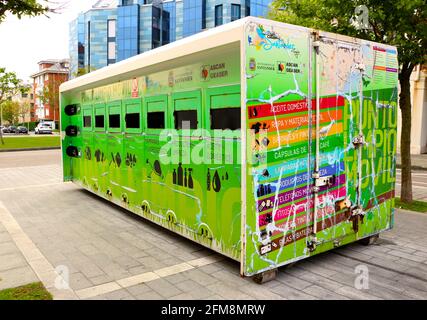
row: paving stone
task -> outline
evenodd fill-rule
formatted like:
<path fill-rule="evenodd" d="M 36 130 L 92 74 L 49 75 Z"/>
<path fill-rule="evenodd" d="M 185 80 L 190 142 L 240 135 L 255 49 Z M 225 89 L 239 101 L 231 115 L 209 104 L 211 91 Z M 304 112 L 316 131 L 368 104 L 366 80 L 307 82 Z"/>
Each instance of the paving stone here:
<path fill-rule="evenodd" d="M 86 288 L 93 286 L 93 283 L 85 277 L 82 273 L 78 272 L 79 273 L 74 273 L 69 275 L 69 282 L 70 287 L 74 290 L 78 290 Z"/>
<path fill-rule="evenodd" d="M 205 269 L 202 267 L 198 268 L 187 271 L 182 273 L 182 276 L 187 277 L 185 278 L 191 279 L 200 284 L 203 286 L 206 286 L 210 284 L 218 282 L 220 280 L 203 271 Z"/>
<path fill-rule="evenodd" d="M 126 288 L 133 296 L 137 296 L 151 291 L 153 290 L 147 285 L 148 284 L 142 283 L 140 284 L 139 284 Z"/>
<path fill-rule="evenodd" d="M 281 284 L 270 289 L 273 293 L 277 294 L 283 298 L 283 299 L 290 300 L 312 300 L 316 298 L 313 295 L 306 293 L 301 290 L 295 289 L 286 285 L 281 283 Z"/>
<path fill-rule="evenodd" d="M 317 285 L 312 285 L 312 286 L 305 288 L 303 291 L 320 299 L 331 300 L 348 300 L 349 298 L 326 289 Z"/>
<path fill-rule="evenodd" d="M 291 275 L 281 272 L 279 272 L 277 276 L 276 280 L 282 283 L 299 290 L 302 290 L 307 287 L 313 284 L 312 282 L 306 281 Z"/>
<path fill-rule="evenodd" d="M 339 294 L 346 297 L 350 299 L 365 300 L 379 300 L 382 299 L 378 297 L 373 295 L 369 294 L 369 290 L 360 290 L 353 287 L 347 286 L 343 286 L 336 290 L 335 293 Z"/>
<path fill-rule="evenodd" d="M 175 286 L 163 279 L 158 279 L 146 283 L 148 286 L 159 294 L 164 298 L 168 298 L 179 294 L 183 292 L 180 290 Z"/>
<path fill-rule="evenodd" d="M 112 277 L 109 276 L 104 274 L 104 275 L 97 276 L 89 278 L 89 280 L 92 284 L 96 286 L 97 285 L 103 284 L 109 282 L 111 282 L 113 280 Z"/>
<path fill-rule="evenodd" d="M 189 279 L 188 274 L 189 273 L 182 272 L 180 273 L 179 273 L 164 277 L 164 279 L 174 285 L 178 283 L 182 282 Z M 194 281 L 194 277 L 192 276 L 191 277 Z"/>
<path fill-rule="evenodd" d="M 212 292 L 204 286 L 203 286 L 196 282 L 192 280 L 186 280 L 176 284 L 176 287 L 182 291 L 182 292 L 190 294 L 193 298 L 197 300 L 205 298 L 214 294 Z"/>
<path fill-rule="evenodd" d="M 179 294 L 175 296 L 168 298 L 168 300 L 193 300 L 195 299 L 191 294 L 187 293 L 182 293 L 180 294 Z"/>
<path fill-rule="evenodd" d="M 125 289 L 121 289 L 105 294 L 104 296 L 109 300 L 133 300 L 135 299 L 133 295 L 132 295 Z"/>
<path fill-rule="evenodd" d="M 216 294 L 220 295 L 226 299 L 236 300 L 241 299 L 251 299 L 252 297 L 248 294 L 246 294 L 241 291 L 237 290 L 230 286 L 223 283 L 217 282 L 207 286 L 207 288 Z"/>
<path fill-rule="evenodd" d="M 393 250 L 389 251 L 389 254 L 393 255 L 410 260 L 417 262 L 422 262 L 427 261 L 427 258 L 425 257 L 419 256 L 412 254 L 407 253 L 400 250 Z"/>
<path fill-rule="evenodd" d="M 19 252 L 19 250 L 13 241 L 9 241 L 1 243 L 0 244 L 0 258 L 2 255 L 9 254 Z"/>
<path fill-rule="evenodd" d="M 314 284 L 321 287 L 329 290 L 334 291 L 343 286 L 342 284 L 330 279 L 320 275 L 313 273 L 308 273 L 307 271 L 307 273 L 300 275 L 299 278 L 306 281 Z M 338 274 L 336 273 L 329 277 L 333 278 Z M 306 288 L 302 289 L 303 290 Z"/>
<path fill-rule="evenodd" d="M 0 255 L 0 271 L 5 271 L 11 269 L 13 269 L 26 266 L 28 264 L 27 263 L 20 253 L 14 252 L 16 253 L 12 253 L 4 254 Z"/>
<path fill-rule="evenodd" d="M 34 282 L 38 282 L 39 280 L 38 278 L 31 268 L 27 265 L 22 267 L 0 271 L 0 290 L 8 288 L 12 288 Z"/>
<path fill-rule="evenodd" d="M 160 295 L 156 292 L 152 290 L 135 296 L 137 300 L 163 300 L 164 298 L 164 297 Z"/>

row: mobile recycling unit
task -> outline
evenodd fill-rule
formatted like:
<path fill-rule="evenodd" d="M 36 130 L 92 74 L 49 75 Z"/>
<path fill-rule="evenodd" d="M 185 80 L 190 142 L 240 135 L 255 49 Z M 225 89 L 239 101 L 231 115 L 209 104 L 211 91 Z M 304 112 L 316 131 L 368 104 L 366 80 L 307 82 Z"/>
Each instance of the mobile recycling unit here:
<path fill-rule="evenodd" d="M 272 276 L 279 267 L 358 240 L 366 241 L 393 226 L 397 127 L 398 64 L 396 48 L 386 45 L 273 21 L 249 17 L 192 36 L 142 54 L 67 82 L 61 86 L 61 122 L 64 181 L 71 181 L 102 197 L 181 235 L 241 262 L 241 275 L 264 280 Z"/>

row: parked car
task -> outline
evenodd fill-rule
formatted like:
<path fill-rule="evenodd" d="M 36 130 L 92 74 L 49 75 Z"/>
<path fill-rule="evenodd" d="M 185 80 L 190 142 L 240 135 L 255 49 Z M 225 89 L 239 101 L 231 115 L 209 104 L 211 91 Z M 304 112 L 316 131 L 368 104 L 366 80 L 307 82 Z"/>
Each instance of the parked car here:
<path fill-rule="evenodd" d="M 26 127 L 22 126 L 19 126 L 15 129 L 18 129 L 14 132 L 16 133 L 21 134 L 28 134 L 28 129 Z"/>
<path fill-rule="evenodd" d="M 35 130 L 35 134 L 52 134 L 52 127 L 48 124 L 44 123 L 40 123 L 36 126 Z"/>
<path fill-rule="evenodd" d="M 3 133 L 11 133 L 11 127 L 4 127 L 2 130 Z"/>
<path fill-rule="evenodd" d="M 10 132 L 8 133 L 18 133 L 18 130 L 16 126 L 10 126 L 9 129 Z"/>

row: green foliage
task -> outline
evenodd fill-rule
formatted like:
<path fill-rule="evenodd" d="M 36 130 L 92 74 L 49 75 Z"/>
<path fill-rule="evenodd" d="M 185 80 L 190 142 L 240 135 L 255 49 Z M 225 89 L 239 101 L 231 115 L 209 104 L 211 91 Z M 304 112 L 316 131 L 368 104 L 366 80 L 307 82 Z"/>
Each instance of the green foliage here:
<path fill-rule="evenodd" d="M 411 166 L 410 153 L 411 114 L 410 89 L 410 76 L 415 66 L 425 64 L 427 60 L 427 0 L 349 0 L 345 1 L 339 0 L 274 0 L 270 14 L 270 18 L 280 21 L 365 39 L 396 46 L 398 50 L 400 91 L 399 98 L 399 105 L 402 116 L 401 139 L 402 171 L 402 179 L 401 198 L 403 202 L 410 203 L 412 199 Z M 365 10 L 359 11 L 362 5 Z"/>
<path fill-rule="evenodd" d="M 46 13 L 49 9 L 48 7 L 41 4 L 36 0 L 0 0 L 0 23 L 5 19 L 6 13 L 10 12 L 11 14 L 16 15 L 20 20 L 24 16 L 37 16 Z"/>
<path fill-rule="evenodd" d="M 3 121 L 4 121 L 10 124 L 16 124 L 18 120 L 20 113 L 20 106 L 18 102 L 8 100 L 8 101 L 3 102 L 1 105 Z"/>
<path fill-rule="evenodd" d="M 0 67 L 0 104 L 8 99 L 9 99 L 18 92 L 22 86 L 21 85 L 21 80 L 18 79 L 15 72 L 7 72 L 5 68 Z"/>
<path fill-rule="evenodd" d="M 400 198 L 395 198 L 395 207 L 407 210 L 420 212 L 425 213 L 427 213 L 427 202 L 414 200 L 410 203 L 406 203 L 401 201 Z"/>
<path fill-rule="evenodd" d="M 53 300 L 52 296 L 45 288 L 41 282 L 36 282 L 38 283 L 33 283 L 15 288 L 7 289 L 0 291 L 0 300 Z"/>
<path fill-rule="evenodd" d="M 276 20 L 318 29 L 347 35 L 397 46 L 399 53 L 399 59 L 401 66 L 414 65 L 426 63 L 427 25 L 427 2 L 423 0 L 351 0 L 347 1 L 337 0 L 274 0 L 273 9 L 270 13 L 270 17 Z M 357 28 L 351 21 L 362 17 L 355 14 L 356 7 L 364 4 L 368 9 L 368 18 L 370 29 Z"/>
<path fill-rule="evenodd" d="M 60 148 L 60 135 L 41 135 L 39 136 L 32 136 L 10 137 L 3 137 L 4 145 L 0 144 L 0 149 L 16 149 L 39 148 Z"/>

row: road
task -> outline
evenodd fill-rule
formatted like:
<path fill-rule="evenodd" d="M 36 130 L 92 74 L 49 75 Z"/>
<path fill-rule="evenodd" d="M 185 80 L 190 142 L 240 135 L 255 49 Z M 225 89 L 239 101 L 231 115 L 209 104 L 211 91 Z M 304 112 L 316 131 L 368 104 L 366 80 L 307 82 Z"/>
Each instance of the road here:
<path fill-rule="evenodd" d="M 71 183 L 61 183 L 60 150 L 0 153 L 0 289 L 21 285 L 41 279 L 56 299 L 272 299 L 427 299 L 427 215 L 396 210 L 394 229 L 382 233 L 377 244 L 366 247 L 355 243 L 300 261 L 289 267 L 280 268 L 276 279 L 262 285 L 257 285 L 249 278 L 240 278 L 239 273 L 239 263 L 219 255 L 199 245 L 174 234 L 120 208 L 98 198 Z M 70 289 L 58 289 L 53 286 L 57 268 L 69 279 Z M 358 271 L 362 267 L 368 271 L 367 287 L 356 289 Z M 415 181 L 424 188 L 425 174 L 415 174 Z"/>

